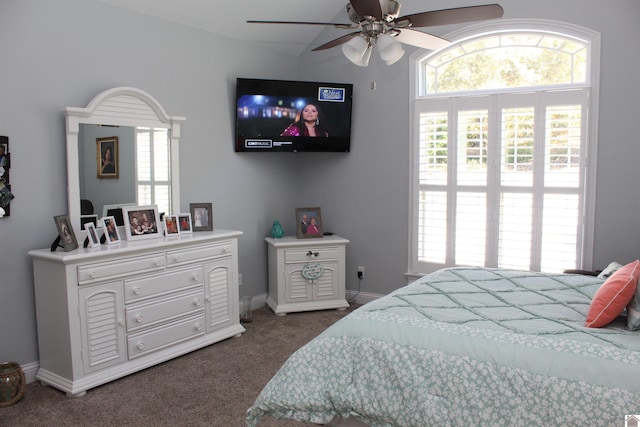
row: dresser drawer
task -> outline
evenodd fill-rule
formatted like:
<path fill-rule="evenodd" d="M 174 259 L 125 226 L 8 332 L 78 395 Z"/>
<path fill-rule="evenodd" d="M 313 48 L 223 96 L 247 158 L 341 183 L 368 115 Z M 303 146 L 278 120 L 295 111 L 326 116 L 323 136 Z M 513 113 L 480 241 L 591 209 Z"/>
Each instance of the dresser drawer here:
<path fill-rule="evenodd" d="M 329 260 L 334 260 L 338 258 L 339 250 L 337 247 L 314 247 L 310 246 L 303 249 L 289 249 L 285 250 L 285 263 L 314 261 Z"/>
<path fill-rule="evenodd" d="M 142 333 L 129 335 L 127 339 L 128 354 L 130 359 L 176 344 L 179 342 L 204 334 L 206 329 L 204 314 L 186 319 Z"/>
<path fill-rule="evenodd" d="M 193 249 L 188 249 L 168 251 L 167 254 L 167 266 L 177 266 L 188 263 L 224 256 L 231 255 L 232 251 L 232 241 L 225 241 L 219 243 L 207 246 L 203 246 Z"/>
<path fill-rule="evenodd" d="M 125 279 L 124 286 L 125 304 L 145 299 L 170 293 L 189 288 L 203 287 L 203 271 L 201 267 L 169 272 L 159 275 L 148 276 L 137 279 Z"/>
<path fill-rule="evenodd" d="M 78 283 L 81 285 L 103 280 L 118 278 L 135 273 L 143 273 L 165 269 L 165 260 L 164 253 L 160 252 L 151 254 L 137 256 L 134 258 L 124 258 L 116 259 L 99 263 L 79 265 L 77 269 L 78 273 Z"/>
<path fill-rule="evenodd" d="M 181 296 L 171 296 L 159 299 L 154 299 L 153 302 L 131 305 L 126 308 L 126 318 L 127 330 L 131 332 L 145 327 L 149 327 L 163 322 L 167 322 L 186 315 L 195 314 L 199 311 L 203 313 L 204 307 L 204 291 L 201 289 L 197 291 L 188 292 Z"/>

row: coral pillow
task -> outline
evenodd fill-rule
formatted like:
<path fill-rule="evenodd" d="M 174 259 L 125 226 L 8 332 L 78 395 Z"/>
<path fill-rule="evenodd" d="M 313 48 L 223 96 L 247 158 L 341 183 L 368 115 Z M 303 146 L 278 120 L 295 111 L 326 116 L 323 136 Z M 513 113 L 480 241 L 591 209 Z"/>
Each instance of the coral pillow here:
<path fill-rule="evenodd" d="M 617 271 L 607 279 L 594 295 L 587 316 L 585 326 L 593 328 L 603 327 L 612 321 L 621 313 L 632 298 L 637 287 L 638 277 L 640 273 L 640 261 L 638 260 L 626 265 Z"/>

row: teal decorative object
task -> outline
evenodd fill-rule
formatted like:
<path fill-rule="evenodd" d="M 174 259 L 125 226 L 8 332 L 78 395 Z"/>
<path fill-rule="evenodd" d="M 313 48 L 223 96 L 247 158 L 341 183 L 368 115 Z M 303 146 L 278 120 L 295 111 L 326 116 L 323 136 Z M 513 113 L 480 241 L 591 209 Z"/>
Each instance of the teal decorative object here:
<path fill-rule="evenodd" d="M 285 234 L 284 228 L 282 226 L 278 220 L 275 220 L 272 227 L 271 232 L 271 237 L 274 238 L 282 238 Z"/>

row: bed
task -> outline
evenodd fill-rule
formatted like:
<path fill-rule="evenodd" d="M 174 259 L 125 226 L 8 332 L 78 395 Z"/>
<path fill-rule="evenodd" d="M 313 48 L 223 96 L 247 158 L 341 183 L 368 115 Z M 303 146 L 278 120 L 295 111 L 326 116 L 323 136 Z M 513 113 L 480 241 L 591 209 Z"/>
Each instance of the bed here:
<path fill-rule="evenodd" d="M 325 424 L 335 419 L 355 419 L 371 426 L 499 426 L 516 424 L 553 426 L 566 425 L 623 426 L 626 414 L 640 414 L 640 332 L 627 330 L 624 317 L 617 318 L 605 328 L 588 328 L 584 326 L 592 297 L 604 282 L 602 278 L 573 274 L 549 274 L 501 269 L 473 268 L 450 268 L 435 272 L 353 311 L 293 354 L 263 389 L 247 413 L 247 426 L 256 426 L 264 416 Z"/>

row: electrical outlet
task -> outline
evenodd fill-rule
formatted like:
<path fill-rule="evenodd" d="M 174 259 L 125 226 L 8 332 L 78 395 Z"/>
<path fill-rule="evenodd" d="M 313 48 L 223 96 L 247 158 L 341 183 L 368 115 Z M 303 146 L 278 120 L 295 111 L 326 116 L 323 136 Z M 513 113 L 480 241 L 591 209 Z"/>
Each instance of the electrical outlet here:
<path fill-rule="evenodd" d="M 364 273 L 365 269 L 364 266 L 358 266 L 358 270 L 357 273 L 358 279 L 363 279 L 364 277 Z"/>

